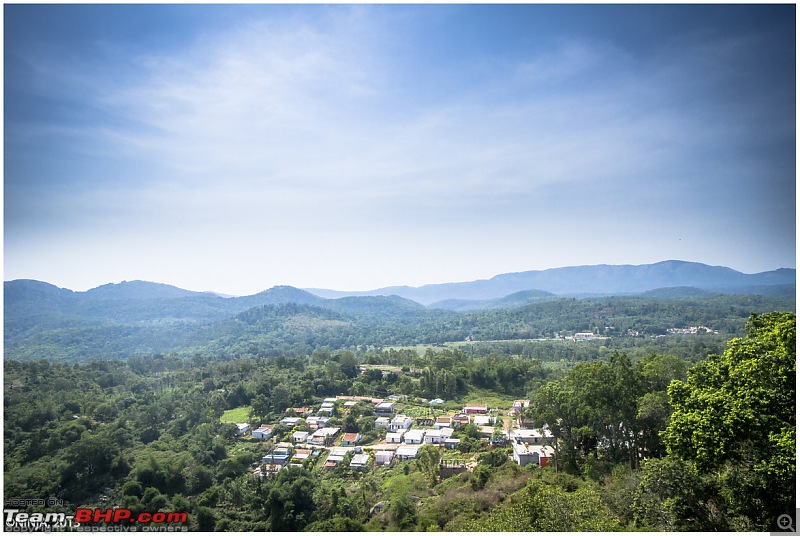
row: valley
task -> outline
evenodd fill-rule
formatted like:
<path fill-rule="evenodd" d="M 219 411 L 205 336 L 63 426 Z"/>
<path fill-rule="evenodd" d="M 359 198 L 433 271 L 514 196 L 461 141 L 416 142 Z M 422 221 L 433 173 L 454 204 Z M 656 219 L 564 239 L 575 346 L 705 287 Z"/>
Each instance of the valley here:
<path fill-rule="evenodd" d="M 684 287 L 654 288 L 636 295 L 566 296 L 530 290 L 483 304 L 448 297 L 450 308 L 427 306 L 400 296 L 347 296 L 326 299 L 292 287 L 275 287 L 250 297 L 225 298 L 152 283 L 130 282 L 75 293 L 39 281 L 5 282 L 4 429 L 6 498 L 53 498 L 46 512 L 65 516 L 115 505 L 141 529 L 154 527 L 152 518 L 176 519 L 174 530 L 255 531 L 405 531 L 766 530 L 794 500 L 795 287 L 781 282 L 765 293 L 728 294 Z M 742 426 L 767 433 L 737 435 Z"/>

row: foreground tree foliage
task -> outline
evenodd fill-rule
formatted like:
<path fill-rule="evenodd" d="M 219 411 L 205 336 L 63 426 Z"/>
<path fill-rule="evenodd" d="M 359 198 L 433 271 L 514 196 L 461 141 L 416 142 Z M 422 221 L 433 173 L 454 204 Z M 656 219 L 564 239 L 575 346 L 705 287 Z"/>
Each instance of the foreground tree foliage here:
<path fill-rule="evenodd" d="M 795 501 L 796 417 L 795 388 L 796 358 L 796 315 L 789 313 L 772 313 L 751 317 L 747 325 L 747 338 L 732 340 L 724 354 L 711 356 L 691 369 L 686 382 L 673 382 L 669 388 L 670 401 L 674 409 L 671 421 L 663 435 L 669 452 L 673 456 L 694 463 L 700 472 L 718 474 L 719 493 L 728 508 L 739 515 L 732 520 L 732 528 L 746 530 L 770 530 L 779 515 L 793 511 Z"/>
<path fill-rule="evenodd" d="M 537 391 L 528 412 L 538 426 L 548 425 L 554 436 L 559 439 L 557 459 L 563 469 L 575 473 L 585 471 L 592 473 L 601 459 L 606 464 L 628 463 L 636 469 L 644 457 L 661 456 L 665 449 L 658 435 L 667 423 L 671 412 L 666 399 L 666 390 L 671 380 L 685 378 L 686 365 L 674 356 L 651 355 L 633 364 L 625 354 L 613 354 L 608 362 L 596 361 L 577 364 L 560 380 L 549 383 Z"/>
<path fill-rule="evenodd" d="M 669 456 L 662 459 L 647 460 L 639 477 L 640 482 L 633 495 L 632 508 L 637 527 L 649 530 L 676 531 L 704 531 L 719 530 L 726 527 L 726 518 L 724 506 L 717 496 L 713 477 L 700 474 L 693 463 Z"/>
<path fill-rule="evenodd" d="M 531 480 L 525 488 L 511 497 L 506 504 L 492 511 L 488 518 L 470 524 L 464 528 L 471 531 L 522 532 L 534 531 L 541 532 L 567 532 L 610 531 L 621 530 L 622 526 L 603 501 L 596 487 L 581 485 L 577 487 L 569 482 L 559 482 L 558 479 L 544 480 L 538 478 Z"/>
<path fill-rule="evenodd" d="M 150 355 L 119 362 L 101 361 L 78 364 L 6 361 L 4 368 L 4 488 L 6 498 L 59 498 L 70 504 L 51 508 L 69 514 L 78 506 L 106 508 L 113 503 L 137 512 L 176 511 L 189 513 L 189 529 L 225 531 L 456 531 L 769 530 L 778 515 L 793 509 L 795 468 L 795 314 L 772 313 L 750 318 L 744 338 L 733 339 L 724 353 L 683 359 L 663 352 L 632 356 L 603 346 L 601 359 L 551 360 L 533 352 L 536 343 L 503 353 L 441 348 L 420 354 L 410 349 L 335 351 L 321 347 L 304 355 L 288 353 L 274 358 Z M 252 424 L 276 423 L 302 405 L 315 405 L 337 394 L 408 397 L 409 409 L 428 416 L 432 407 L 413 398 L 442 396 L 450 414 L 469 402 L 488 401 L 503 408 L 502 418 L 516 397 L 531 398 L 528 418 L 548 427 L 561 442 L 549 468 L 515 465 L 509 446 L 493 445 L 473 423 L 458 431 L 459 450 L 424 446 L 416 459 L 359 471 L 344 466 L 325 471 L 314 461 L 282 470 L 272 478 L 253 477 L 253 470 L 276 443 L 235 437 L 235 426 L 221 417 L 232 410 Z M 337 408 L 331 424 L 376 441 L 380 436 L 371 404 L 356 404 L 345 414 Z M 306 428 L 274 427 L 278 441 Z M 591 346 L 569 343 L 557 351 L 580 353 Z"/>

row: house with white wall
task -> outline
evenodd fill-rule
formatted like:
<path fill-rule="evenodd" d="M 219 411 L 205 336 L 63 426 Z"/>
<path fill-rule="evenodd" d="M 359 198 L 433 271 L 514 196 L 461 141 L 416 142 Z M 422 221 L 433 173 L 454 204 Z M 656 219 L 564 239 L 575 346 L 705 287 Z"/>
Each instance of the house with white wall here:
<path fill-rule="evenodd" d="M 311 429 L 314 430 L 324 427 L 331 419 L 330 417 L 326 416 L 311 416 L 306 419 L 306 422 Z"/>
<path fill-rule="evenodd" d="M 534 445 L 552 444 L 555 439 L 549 429 L 545 428 L 541 430 L 535 429 L 515 429 L 510 431 L 509 438 L 512 442 L 517 442 Z"/>
<path fill-rule="evenodd" d="M 445 440 L 449 438 L 453 432 L 453 428 L 443 428 L 436 430 L 429 430 L 425 432 L 424 440 L 426 444 L 444 444 Z"/>
<path fill-rule="evenodd" d="M 479 427 L 484 426 L 492 426 L 496 423 L 496 418 L 492 416 L 488 415 L 475 415 L 473 419 L 474 424 Z"/>
<path fill-rule="evenodd" d="M 304 431 L 297 431 L 292 434 L 292 441 L 295 443 L 304 443 L 308 440 L 309 433 Z"/>
<path fill-rule="evenodd" d="M 436 418 L 436 422 L 433 425 L 435 429 L 439 429 L 447 427 L 448 428 L 452 427 L 453 423 L 452 416 L 447 415 L 445 416 L 440 416 Z"/>
<path fill-rule="evenodd" d="M 396 457 L 400 460 L 412 459 L 416 457 L 418 453 L 420 447 L 417 445 L 403 445 L 398 447 L 395 453 Z"/>
<path fill-rule="evenodd" d="M 412 430 L 408 430 L 404 435 L 403 440 L 405 444 L 416 445 L 422 444 L 425 436 L 426 432 L 425 430 L 417 429 Z"/>
<path fill-rule="evenodd" d="M 250 425 L 246 423 L 240 423 L 236 424 L 237 429 L 236 434 L 237 436 L 241 436 L 248 432 L 250 429 Z"/>
<path fill-rule="evenodd" d="M 317 430 L 309 437 L 307 439 L 307 443 L 320 446 L 325 444 L 325 439 L 328 437 L 334 437 L 339 434 L 341 428 L 335 427 L 325 427 Z"/>
<path fill-rule="evenodd" d="M 523 466 L 530 464 L 535 464 L 543 467 L 548 465 L 554 453 L 553 447 L 548 445 L 532 445 L 519 442 L 514 442 L 512 446 L 514 460 L 518 465 Z"/>
<path fill-rule="evenodd" d="M 280 422 L 281 425 L 292 427 L 296 426 L 302 423 L 303 419 L 299 417 L 284 417 Z"/>
<path fill-rule="evenodd" d="M 272 437 L 273 432 L 272 431 L 272 427 L 269 425 L 263 424 L 252 432 L 251 436 L 256 439 L 262 440 L 266 440 Z"/>
<path fill-rule="evenodd" d="M 364 469 L 368 467 L 369 461 L 369 454 L 362 453 L 360 454 L 355 454 L 352 458 L 349 467 L 355 469 Z"/>
<path fill-rule="evenodd" d="M 397 432 L 387 432 L 385 442 L 390 444 L 399 443 L 403 443 L 403 437 L 405 433 L 405 430 L 401 430 Z"/>
<path fill-rule="evenodd" d="M 404 415 L 397 415 L 392 420 L 390 424 L 389 431 L 395 432 L 401 430 L 406 430 L 410 429 L 413 424 L 413 420 L 409 417 Z"/>

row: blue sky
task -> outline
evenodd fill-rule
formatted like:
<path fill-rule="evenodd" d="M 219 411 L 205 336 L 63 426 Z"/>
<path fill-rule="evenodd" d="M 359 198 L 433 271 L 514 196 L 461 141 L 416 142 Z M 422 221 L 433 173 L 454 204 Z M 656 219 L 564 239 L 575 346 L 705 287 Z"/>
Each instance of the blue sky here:
<path fill-rule="evenodd" d="M 78 291 L 121 280 L 141 279 L 232 294 L 249 294 L 280 284 L 353 290 L 487 278 L 499 273 L 585 264 L 638 264 L 677 259 L 727 266 L 749 273 L 796 265 L 795 6 L 407 5 L 83 5 L 4 5 L 4 279 L 33 278 Z"/>

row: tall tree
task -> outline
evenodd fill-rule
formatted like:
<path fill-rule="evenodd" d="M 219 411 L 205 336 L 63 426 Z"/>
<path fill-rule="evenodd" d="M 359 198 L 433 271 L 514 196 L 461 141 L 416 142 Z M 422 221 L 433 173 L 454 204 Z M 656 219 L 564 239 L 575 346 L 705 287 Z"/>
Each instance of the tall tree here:
<path fill-rule="evenodd" d="M 430 480 L 432 486 L 436 484 L 439 476 L 439 467 L 441 456 L 439 449 L 431 445 L 424 445 L 419 450 L 415 460 L 415 464 Z"/>

